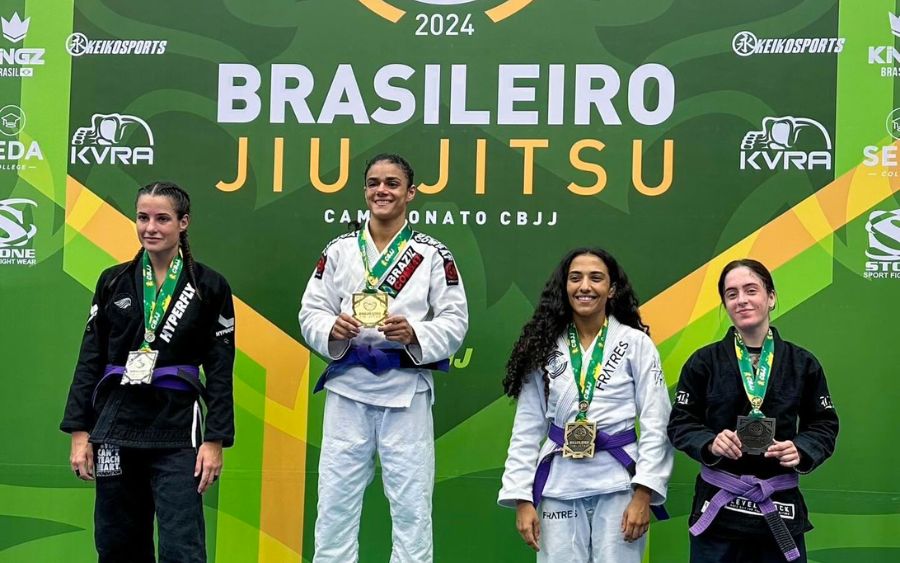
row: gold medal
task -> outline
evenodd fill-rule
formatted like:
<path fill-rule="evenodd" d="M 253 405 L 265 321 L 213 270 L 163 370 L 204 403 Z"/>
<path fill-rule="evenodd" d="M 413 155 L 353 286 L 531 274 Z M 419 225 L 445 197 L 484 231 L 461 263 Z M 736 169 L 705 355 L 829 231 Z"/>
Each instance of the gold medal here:
<path fill-rule="evenodd" d="M 564 458 L 578 459 L 587 458 L 592 458 L 595 450 L 596 430 L 596 423 L 584 420 L 579 421 L 567 422 L 565 426 L 563 450 L 562 454 Z"/>
<path fill-rule="evenodd" d="M 158 350 L 139 350 L 130 352 L 125 366 L 125 370 L 121 382 L 122 385 L 151 384 L 153 372 L 158 356 Z"/>
<path fill-rule="evenodd" d="M 388 296 L 385 292 L 377 291 L 375 292 L 360 292 L 354 293 L 352 297 L 353 301 L 353 317 L 361 322 L 363 327 L 370 328 L 378 327 L 388 316 Z"/>

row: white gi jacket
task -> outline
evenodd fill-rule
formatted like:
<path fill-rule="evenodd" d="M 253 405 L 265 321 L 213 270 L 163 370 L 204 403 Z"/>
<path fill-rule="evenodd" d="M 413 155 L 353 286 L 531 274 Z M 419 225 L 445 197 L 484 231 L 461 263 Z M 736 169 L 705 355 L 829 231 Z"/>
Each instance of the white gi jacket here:
<path fill-rule="evenodd" d="M 396 298 L 389 298 L 388 315 L 404 315 L 415 332 L 419 343 L 405 347 L 416 365 L 427 364 L 448 358 L 456 352 L 462 343 L 468 327 L 467 303 L 463 285 L 451 253 L 443 244 L 427 235 L 414 231 L 412 238 L 383 278 L 399 289 Z M 303 295 L 299 315 L 302 334 L 309 345 L 323 357 L 335 360 L 344 356 L 351 345 L 385 348 L 403 348 L 402 344 L 387 341 L 382 333 L 373 328 L 362 328 L 359 335 L 350 341 L 329 341 L 330 332 L 339 314 L 343 312 L 352 316 L 352 294 L 364 290 L 365 269 L 357 240 L 358 232 L 351 232 L 332 240 L 324 250 Z M 353 366 L 340 375 L 329 380 L 325 386 L 327 390 L 365 404 L 384 407 L 408 407 L 417 391 L 431 390 L 432 403 L 434 399 L 434 386 L 431 371 L 427 369 L 393 369 L 376 376 L 363 366 Z M 381 256 L 372 241 L 367 221 L 367 248 L 369 264 L 374 264 Z"/>
<path fill-rule="evenodd" d="M 597 429 L 612 435 L 635 427 L 635 416 L 640 418 L 639 442 L 627 445 L 624 449 L 636 462 L 636 475 L 632 478 L 624 467 L 607 452 L 597 451 L 592 458 L 575 460 L 555 456 L 543 494 L 544 497 L 566 500 L 631 489 L 633 485 L 644 485 L 652 491 L 651 505 L 664 504 L 673 463 L 673 450 L 667 438 L 666 429 L 671 407 L 658 353 L 651 339 L 644 333 L 621 323 L 610 316 L 601 374 L 588 413 L 587 420 L 597 422 Z M 537 462 L 557 446 L 546 439 L 550 422 L 563 428 L 566 422 L 574 421 L 577 413 L 578 393 L 572 369 L 565 334 L 557 339 L 557 353 L 553 353 L 544 368 L 532 372 L 526 377 L 518 400 L 514 424 L 498 501 L 501 506 L 515 507 L 517 499 L 530 500 Z M 549 401 L 545 401 L 543 370 L 550 376 Z M 583 354 L 585 366 L 597 339 Z"/>

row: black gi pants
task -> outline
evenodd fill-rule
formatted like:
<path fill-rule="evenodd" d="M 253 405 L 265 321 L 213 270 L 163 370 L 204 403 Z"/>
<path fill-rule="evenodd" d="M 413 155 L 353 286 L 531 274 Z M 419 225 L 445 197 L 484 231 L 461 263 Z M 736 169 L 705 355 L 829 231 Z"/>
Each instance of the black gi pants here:
<path fill-rule="evenodd" d="M 102 446 L 95 444 L 96 499 L 95 504 L 95 541 L 100 563 L 151 563 L 155 561 L 153 520 L 155 512 L 158 523 L 159 563 L 206 563 L 206 558 L 202 497 L 197 491 L 200 479 L 193 477 L 197 451 L 192 448 L 180 449 L 155 449 L 119 448 L 118 461 L 114 455 L 101 455 Z"/>
<path fill-rule="evenodd" d="M 772 536 L 748 536 L 742 539 L 729 539 L 703 533 L 698 536 L 690 535 L 690 563 L 787 563 L 786 559 Z M 792 536 L 800 553 L 800 557 L 792 563 L 807 563 L 807 558 L 804 535 Z"/>

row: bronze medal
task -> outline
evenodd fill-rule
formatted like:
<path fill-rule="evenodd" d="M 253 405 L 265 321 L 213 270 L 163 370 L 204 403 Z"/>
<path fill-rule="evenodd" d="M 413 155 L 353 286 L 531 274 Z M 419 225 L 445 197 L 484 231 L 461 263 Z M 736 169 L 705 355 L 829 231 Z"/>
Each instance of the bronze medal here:
<path fill-rule="evenodd" d="M 158 350 L 138 350 L 130 352 L 125 367 L 124 373 L 120 383 L 123 385 L 132 384 L 148 384 L 152 383 L 152 377 L 158 355 Z"/>
<path fill-rule="evenodd" d="M 753 455 L 758 455 L 764 453 L 770 445 L 774 443 L 774 439 L 776 424 L 776 419 L 771 417 L 762 418 L 745 416 L 737 416 L 736 432 L 738 437 L 742 444 L 741 451 Z"/>
<path fill-rule="evenodd" d="M 373 328 L 378 326 L 388 317 L 388 295 L 380 291 L 374 292 L 360 292 L 354 293 L 352 297 L 353 301 L 352 307 L 353 311 L 353 317 L 362 323 L 362 327 Z"/>
<path fill-rule="evenodd" d="M 562 454 L 564 458 L 578 459 L 587 458 L 592 458 L 595 450 L 596 430 L 596 423 L 584 420 L 579 421 L 567 422 L 565 426 L 563 450 Z"/>

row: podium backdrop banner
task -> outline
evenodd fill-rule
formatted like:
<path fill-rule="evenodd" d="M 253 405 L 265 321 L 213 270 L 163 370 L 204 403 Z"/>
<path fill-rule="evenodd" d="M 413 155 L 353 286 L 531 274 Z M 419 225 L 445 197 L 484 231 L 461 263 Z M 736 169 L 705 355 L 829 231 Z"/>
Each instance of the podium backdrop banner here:
<path fill-rule="evenodd" d="M 662 355 L 666 380 L 672 389 L 690 352 L 720 337 L 729 323 L 714 286 L 722 266 L 733 258 L 754 257 L 773 269 L 779 298 L 773 322 L 786 338 L 813 351 L 825 368 L 842 427 L 835 457 L 801 481 L 816 529 L 806 538 L 811 561 L 895 561 L 900 555 L 895 446 L 900 278 L 900 103 L 895 102 L 900 64 L 898 6 L 892 1 L 454 0 L 232 0 L 132 2 L 125 0 L 5 0 L 0 6 L 0 336 L 3 387 L 0 410 L 6 437 L 0 457 L 0 561 L 93 561 L 92 485 L 74 479 L 67 462 L 69 439 L 57 430 L 97 275 L 107 266 L 130 259 L 139 247 L 133 226 L 136 187 L 158 179 L 176 181 L 193 196 L 192 247 L 196 258 L 224 274 L 235 292 L 238 354 L 235 369 L 237 445 L 226 452 L 223 479 L 204 497 L 211 562 L 311 561 L 323 398 L 310 392 L 325 364 L 303 345 L 297 319 L 300 296 L 325 244 L 364 216 L 363 163 L 377 152 L 399 152 L 413 164 L 419 192 L 409 208 L 410 223 L 444 242 L 455 255 L 469 295 L 470 331 L 448 374 L 436 375 L 435 561 L 523 561 L 533 556 L 515 531 L 514 513 L 495 506 L 515 405 L 501 392 L 506 358 L 550 273 L 568 248 L 585 245 L 605 247 L 621 261 L 643 303 L 642 314 Z M 687 520 L 697 464 L 679 453 L 667 505 L 673 519 L 651 525 L 648 561 L 685 561 L 688 547 Z M 377 477 L 365 499 L 360 536 L 362 562 L 386 561 L 391 548 L 390 514 Z"/>

